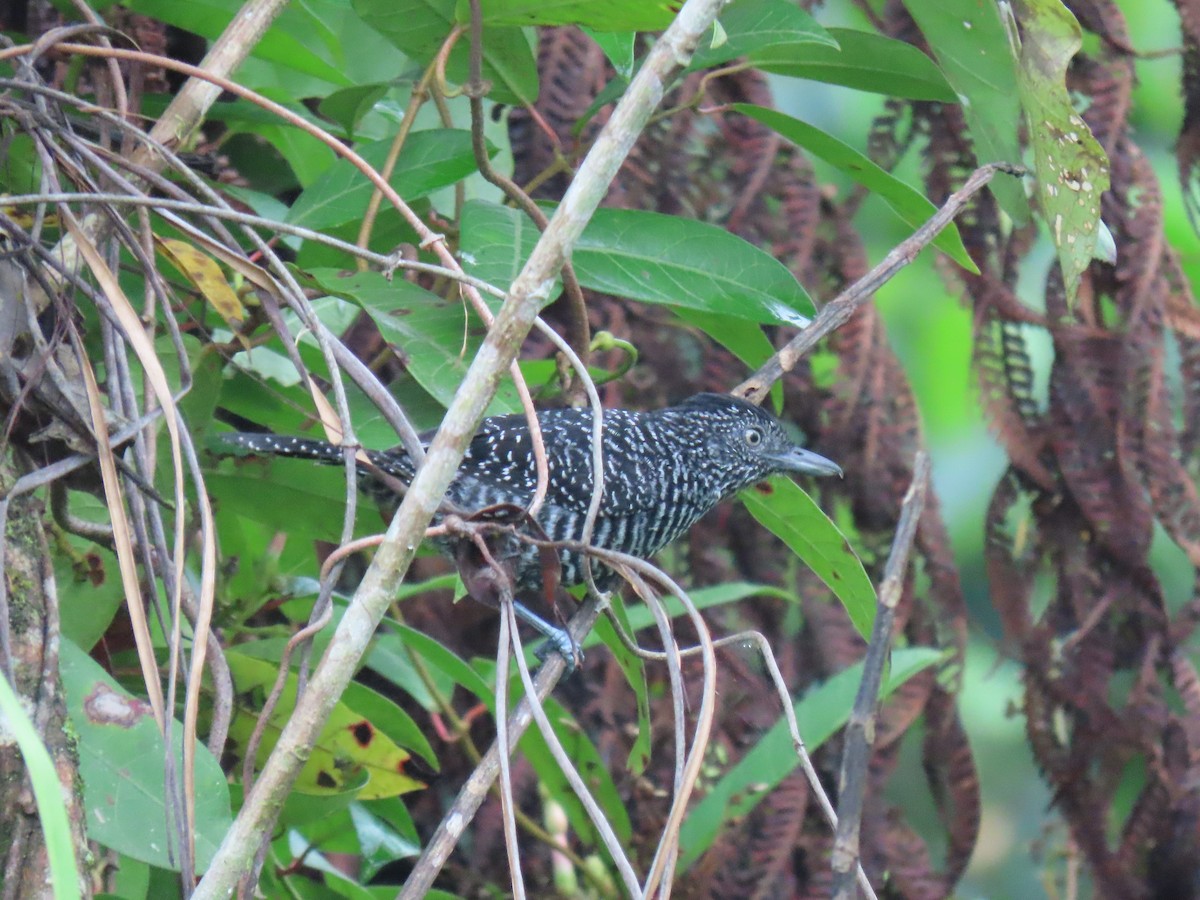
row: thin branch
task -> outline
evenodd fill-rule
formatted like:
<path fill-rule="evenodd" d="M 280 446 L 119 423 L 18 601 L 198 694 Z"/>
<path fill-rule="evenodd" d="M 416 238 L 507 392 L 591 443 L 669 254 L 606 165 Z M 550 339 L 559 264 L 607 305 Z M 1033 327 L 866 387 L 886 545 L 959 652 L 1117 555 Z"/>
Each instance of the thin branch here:
<path fill-rule="evenodd" d="M 496 741 L 502 746 L 508 746 L 509 657 L 515 642 L 517 655 L 522 656 L 511 590 L 505 584 L 500 604 L 500 631 L 497 652 L 495 692 L 496 710 Z M 516 824 L 515 803 L 509 754 L 499 754 L 500 774 L 499 782 L 504 836 L 514 900 L 524 900 L 526 894 L 520 860 L 520 850 Z M 491 556 L 482 540 L 478 544 L 486 556 Z M 496 565 L 496 571 L 503 571 Z"/>
<path fill-rule="evenodd" d="M 380 171 L 383 178 L 390 181 L 400 154 L 417 119 L 417 115 L 429 94 L 429 84 L 433 76 L 434 66 L 430 64 L 414 87 L 409 102 Z M 368 249 L 374 225 L 383 199 L 383 193 L 377 189 L 371 193 L 356 240 L 356 245 L 361 249 Z M 446 42 L 448 43 L 454 40 L 458 34 L 457 29 Z M 359 263 L 360 271 L 365 267 L 365 262 L 360 256 Z"/>
<path fill-rule="evenodd" d="M 426 896 L 438 874 L 486 797 L 500 770 L 501 744 L 494 742 L 462 787 L 433 835 L 429 840 L 398 896 L 398 900 L 418 900 Z M 503 752 L 510 753 L 533 720 L 531 697 L 542 698 L 547 697 L 564 672 L 566 664 L 560 655 L 552 654 L 544 663 L 533 680 L 535 689 L 522 698 L 508 720 L 509 747 Z M 599 614 L 602 603 L 598 596 L 592 595 L 584 602 L 570 623 L 569 634 L 577 644 L 589 633 Z"/>
<path fill-rule="evenodd" d="M 937 212 L 912 235 L 892 249 L 880 263 L 826 305 L 808 326 L 730 393 L 760 404 L 774 383 L 786 372 L 794 368 L 798 361 L 823 338 L 849 320 L 859 306 L 868 301 L 880 287 L 916 258 L 920 251 L 932 242 L 943 228 L 953 220 L 973 195 L 987 185 L 998 171 L 1019 177 L 1025 173 L 1024 167 L 1006 163 L 992 163 L 977 168 L 959 190 L 954 192 Z"/>
<path fill-rule="evenodd" d="M 868 766 L 873 745 L 882 674 L 890 652 L 896 607 L 902 593 L 910 554 L 924 507 L 929 483 L 930 459 L 924 451 L 919 451 L 915 457 L 913 478 L 904 498 L 896 532 L 879 591 L 876 616 L 857 695 L 845 732 L 845 744 L 839 781 L 839 813 L 831 859 L 833 878 L 833 897 L 837 900 L 852 900 L 859 853 L 859 832 L 864 805 Z"/>
<path fill-rule="evenodd" d="M 533 698 L 529 705 L 529 710 L 562 774 L 580 802 L 596 830 L 601 842 L 608 851 L 624 883 L 629 898 L 638 898 L 642 896 L 632 864 L 613 828 L 552 728 L 542 702 L 543 696 L 539 693 L 524 656 L 518 647 L 515 660 L 528 699 Z M 516 621 L 514 605 L 510 602 L 503 607 L 504 615 L 510 619 L 511 632 L 516 635 Z M 495 747 L 513 746 L 500 741 L 498 735 Z M 502 753 L 497 755 L 502 765 L 507 754 Z"/>

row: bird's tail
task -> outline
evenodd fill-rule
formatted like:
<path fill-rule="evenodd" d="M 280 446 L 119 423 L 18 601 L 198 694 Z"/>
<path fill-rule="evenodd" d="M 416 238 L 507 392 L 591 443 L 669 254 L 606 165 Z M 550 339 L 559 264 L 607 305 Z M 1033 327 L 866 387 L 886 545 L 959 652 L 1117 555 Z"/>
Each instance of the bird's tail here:
<path fill-rule="evenodd" d="M 325 464 L 342 465 L 345 459 L 343 448 L 321 440 L 265 433 L 230 432 L 218 434 L 218 439 L 221 443 L 237 451 L 237 455 L 279 456 L 306 459 Z M 405 481 L 412 480 L 413 467 L 407 454 L 402 451 L 366 451 L 368 457 L 377 468 L 388 474 Z M 364 471 L 370 472 L 365 466 Z"/>

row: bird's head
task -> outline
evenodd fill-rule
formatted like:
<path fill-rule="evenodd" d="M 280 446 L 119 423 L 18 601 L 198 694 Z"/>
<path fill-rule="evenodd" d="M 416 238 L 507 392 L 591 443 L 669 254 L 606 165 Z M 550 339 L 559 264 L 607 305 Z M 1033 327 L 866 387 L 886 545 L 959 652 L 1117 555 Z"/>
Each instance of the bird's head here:
<path fill-rule="evenodd" d="M 712 464 L 722 468 L 730 481 L 727 493 L 732 493 L 771 475 L 789 473 L 817 476 L 842 475 L 842 470 L 836 463 L 797 444 L 777 419 L 761 408 L 731 395 L 706 393 L 697 395 L 684 402 L 680 408 L 694 414 L 697 427 L 702 429 L 704 446 L 710 451 Z"/>

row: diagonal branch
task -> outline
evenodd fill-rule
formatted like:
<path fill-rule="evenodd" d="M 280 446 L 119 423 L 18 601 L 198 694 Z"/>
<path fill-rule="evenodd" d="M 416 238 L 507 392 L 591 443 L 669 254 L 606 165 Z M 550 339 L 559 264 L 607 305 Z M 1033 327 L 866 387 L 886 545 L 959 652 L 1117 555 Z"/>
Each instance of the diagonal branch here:
<path fill-rule="evenodd" d="M 1019 177 L 1026 172 L 1023 167 L 1006 163 L 992 163 L 977 168 L 959 190 L 954 192 L 929 220 L 887 254 L 883 260 L 824 307 L 813 321 L 747 379 L 730 392 L 735 395 L 760 404 L 772 386 L 784 373 L 792 370 L 800 359 L 824 337 L 844 324 L 862 304 L 868 301 L 880 287 L 916 258 L 920 251 L 934 240 L 943 228 L 953 220 L 974 194 L 988 184 L 998 171 Z"/>
<path fill-rule="evenodd" d="M 859 856 L 859 830 L 864 809 L 867 774 L 875 733 L 881 678 L 890 654 L 896 607 L 902 593 L 910 554 L 924 507 L 929 484 L 930 459 L 922 450 L 916 456 L 912 481 L 903 500 L 901 514 L 879 591 L 875 623 L 864 665 L 862 678 L 847 728 L 839 784 L 839 812 L 831 861 L 833 873 L 833 896 L 839 900 L 853 900 Z"/>

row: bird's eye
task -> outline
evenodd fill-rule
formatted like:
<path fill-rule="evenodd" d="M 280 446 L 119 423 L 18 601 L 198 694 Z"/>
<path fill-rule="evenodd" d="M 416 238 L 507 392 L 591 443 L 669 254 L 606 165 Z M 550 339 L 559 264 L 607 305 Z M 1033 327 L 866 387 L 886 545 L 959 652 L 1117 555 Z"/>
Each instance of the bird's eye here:
<path fill-rule="evenodd" d="M 751 427 L 747 429 L 744 434 L 744 439 L 747 445 L 753 447 L 758 446 L 761 442 L 763 438 L 763 433 L 761 429 Z"/>

